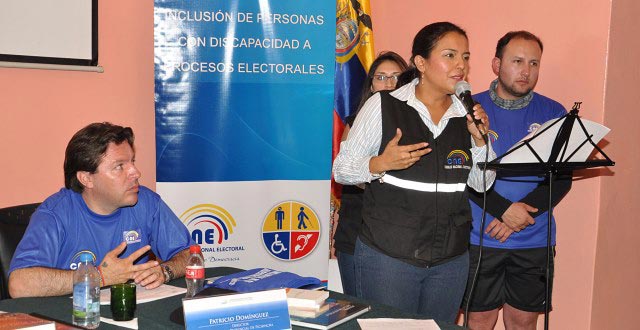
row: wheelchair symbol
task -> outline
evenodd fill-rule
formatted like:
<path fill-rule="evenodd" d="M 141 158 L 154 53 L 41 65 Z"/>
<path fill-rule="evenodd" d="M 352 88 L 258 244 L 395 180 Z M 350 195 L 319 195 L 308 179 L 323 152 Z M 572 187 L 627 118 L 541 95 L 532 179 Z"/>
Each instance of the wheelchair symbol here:
<path fill-rule="evenodd" d="M 273 243 L 271 244 L 271 248 L 270 248 L 273 253 L 277 255 L 285 251 L 287 251 L 287 248 L 283 245 L 281 241 L 278 240 L 278 234 L 275 234 L 275 239 Z"/>

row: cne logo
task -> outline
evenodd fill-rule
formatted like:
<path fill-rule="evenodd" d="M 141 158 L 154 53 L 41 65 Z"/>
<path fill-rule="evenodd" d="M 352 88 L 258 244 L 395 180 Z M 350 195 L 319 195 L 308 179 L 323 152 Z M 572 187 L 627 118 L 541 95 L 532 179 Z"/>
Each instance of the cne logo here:
<path fill-rule="evenodd" d="M 446 164 L 450 168 L 455 168 L 464 167 L 467 162 L 469 161 L 469 157 L 465 151 L 456 149 L 452 151 L 447 155 Z"/>
<path fill-rule="evenodd" d="M 528 129 L 528 133 L 532 133 L 538 130 L 538 128 L 542 125 L 538 123 L 533 123 L 531 124 L 530 124 Z"/>
<path fill-rule="evenodd" d="M 487 134 L 489 141 L 493 144 L 497 141 L 499 136 L 498 133 L 492 130 L 489 130 Z"/>
<path fill-rule="evenodd" d="M 76 270 L 80 262 L 79 258 L 81 254 L 85 253 L 89 253 L 92 257 L 94 264 L 97 262 L 95 253 L 89 250 L 83 250 L 78 252 L 71 258 L 71 262 L 69 268 L 71 270 Z"/>
<path fill-rule="evenodd" d="M 190 208 L 182 213 L 179 218 L 189 230 L 194 241 L 199 245 L 208 244 L 206 245 L 220 244 L 224 241 L 229 239 L 230 235 L 233 234 L 233 229 L 237 226 L 235 221 L 231 214 L 221 207 L 213 204 L 199 204 Z"/>
<path fill-rule="evenodd" d="M 263 221 L 262 230 L 262 238 L 265 249 L 273 256 L 281 260 L 288 261 L 294 261 L 308 256 L 315 248 L 318 244 L 321 230 L 318 216 L 311 207 L 304 203 L 296 201 L 284 201 L 275 206 L 268 212 Z"/>
<path fill-rule="evenodd" d="M 136 243 L 141 242 L 141 238 L 139 233 L 140 229 L 135 230 L 123 231 L 123 239 L 126 243 L 127 245 Z"/>

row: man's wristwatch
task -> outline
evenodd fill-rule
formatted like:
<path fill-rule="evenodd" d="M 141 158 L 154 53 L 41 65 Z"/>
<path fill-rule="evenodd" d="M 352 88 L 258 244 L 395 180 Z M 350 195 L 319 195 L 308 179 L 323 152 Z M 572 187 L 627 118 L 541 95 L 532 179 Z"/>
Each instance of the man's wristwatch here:
<path fill-rule="evenodd" d="M 162 267 L 165 279 L 164 283 L 166 283 L 170 281 L 174 278 L 174 274 L 170 267 L 166 264 L 161 264 L 160 266 Z"/>

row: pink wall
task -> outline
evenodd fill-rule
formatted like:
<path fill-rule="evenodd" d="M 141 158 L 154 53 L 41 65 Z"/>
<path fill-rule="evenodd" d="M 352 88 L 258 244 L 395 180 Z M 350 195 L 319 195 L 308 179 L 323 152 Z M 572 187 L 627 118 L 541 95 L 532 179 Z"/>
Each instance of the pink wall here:
<path fill-rule="evenodd" d="M 62 168 L 66 144 L 74 133 L 89 122 L 107 121 L 132 127 L 137 135 L 137 162 L 143 174 L 142 183 L 155 189 L 155 150 L 153 80 L 153 1 L 108 0 L 99 2 L 99 62 L 106 72 L 102 74 L 94 73 L 0 68 L 0 153 L 2 157 L 0 176 L 2 187 L 0 194 L 0 207 L 24 203 L 39 202 L 64 185 Z"/>
<path fill-rule="evenodd" d="M 445 20 L 457 23 L 466 30 L 470 38 L 471 56 L 471 72 L 469 80 L 475 91 L 486 90 L 490 82 L 495 78 L 490 66 L 497 40 L 507 31 L 523 29 L 532 31 L 542 39 L 545 47 L 537 91 L 557 100 L 569 109 L 575 101 L 583 101 L 581 115 L 587 119 L 602 122 L 603 112 L 607 45 L 609 29 L 610 2 L 602 0 L 589 2 L 578 0 L 543 0 L 530 3 L 503 1 L 460 1 L 454 6 L 447 2 L 407 0 L 401 2 L 377 1 L 373 0 L 372 5 L 375 45 L 377 50 L 395 50 L 408 59 L 413 38 L 416 32 L 428 23 Z M 601 178 L 575 181 L 572 190 L 555 211 L 558 222 L 558 239 L 555 282 L 553 300 L 554 311 L 551 315 L 550 323 L 553 329 L 589 329 L 593 297 L 595 257 L 597 237 Z"/>
<path fill-rule="evenodd" d="M 637 329 L 637 295 L 640 291 L 640 256 L 637 236 L 640 231 L 640 223 L 637 219 L 640 209 L 638 198 L 640 193 L 638 165 L 640 161 L 640 155 L 635 146 L 640 139 L 640 132 L 637 125 L 639 121 L 629 115 L 637 113 L 640 97 L 636 89 L 640 82 L 640 66 L 636 63 L 640 56 L 640 42 L 637 34 L 640 29 L 638 18 L 640 11 L 640 4 L 634 0 L 617 0 L 613 2 L 609 46 L 604 119 L 604 124 L 614 129 L 607 138 L 612 142 L 607 149 L 617 163 L 614 176 L 602 178 L 602 193 L 594 278 L 593 305 L 591 320 L 592 329 Z"/>

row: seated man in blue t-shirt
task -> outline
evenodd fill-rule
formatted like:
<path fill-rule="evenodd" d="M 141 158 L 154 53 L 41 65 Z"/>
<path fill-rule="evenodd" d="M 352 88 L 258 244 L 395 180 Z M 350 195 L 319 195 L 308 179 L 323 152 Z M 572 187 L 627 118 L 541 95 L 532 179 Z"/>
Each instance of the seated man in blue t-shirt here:
<path fill-rule="evenodd" d="M 189 246 L 194 243 L 187 229 L 157 194 L 137 183 L 141 174 L 135 165 L 134 136 L 131 128 L 105 123 L 95 123 L 87 126 L 76 133 L 67 145 L 64 164 L 65 187 L 45 200 L 32 216 L 25 234 L 18 246 L 11 263 L 8 286 L 11 297 L 64 295 L 72 292 L 73 273 L 83 252 L 92 253 L 102 278 L 102 286 L 125 282 L 131 279 L 148 289 L 153 289 L 174 278 L 183 276 L 189 255 Z M 150 249 L 159 260 L 149 260 Z"/>

